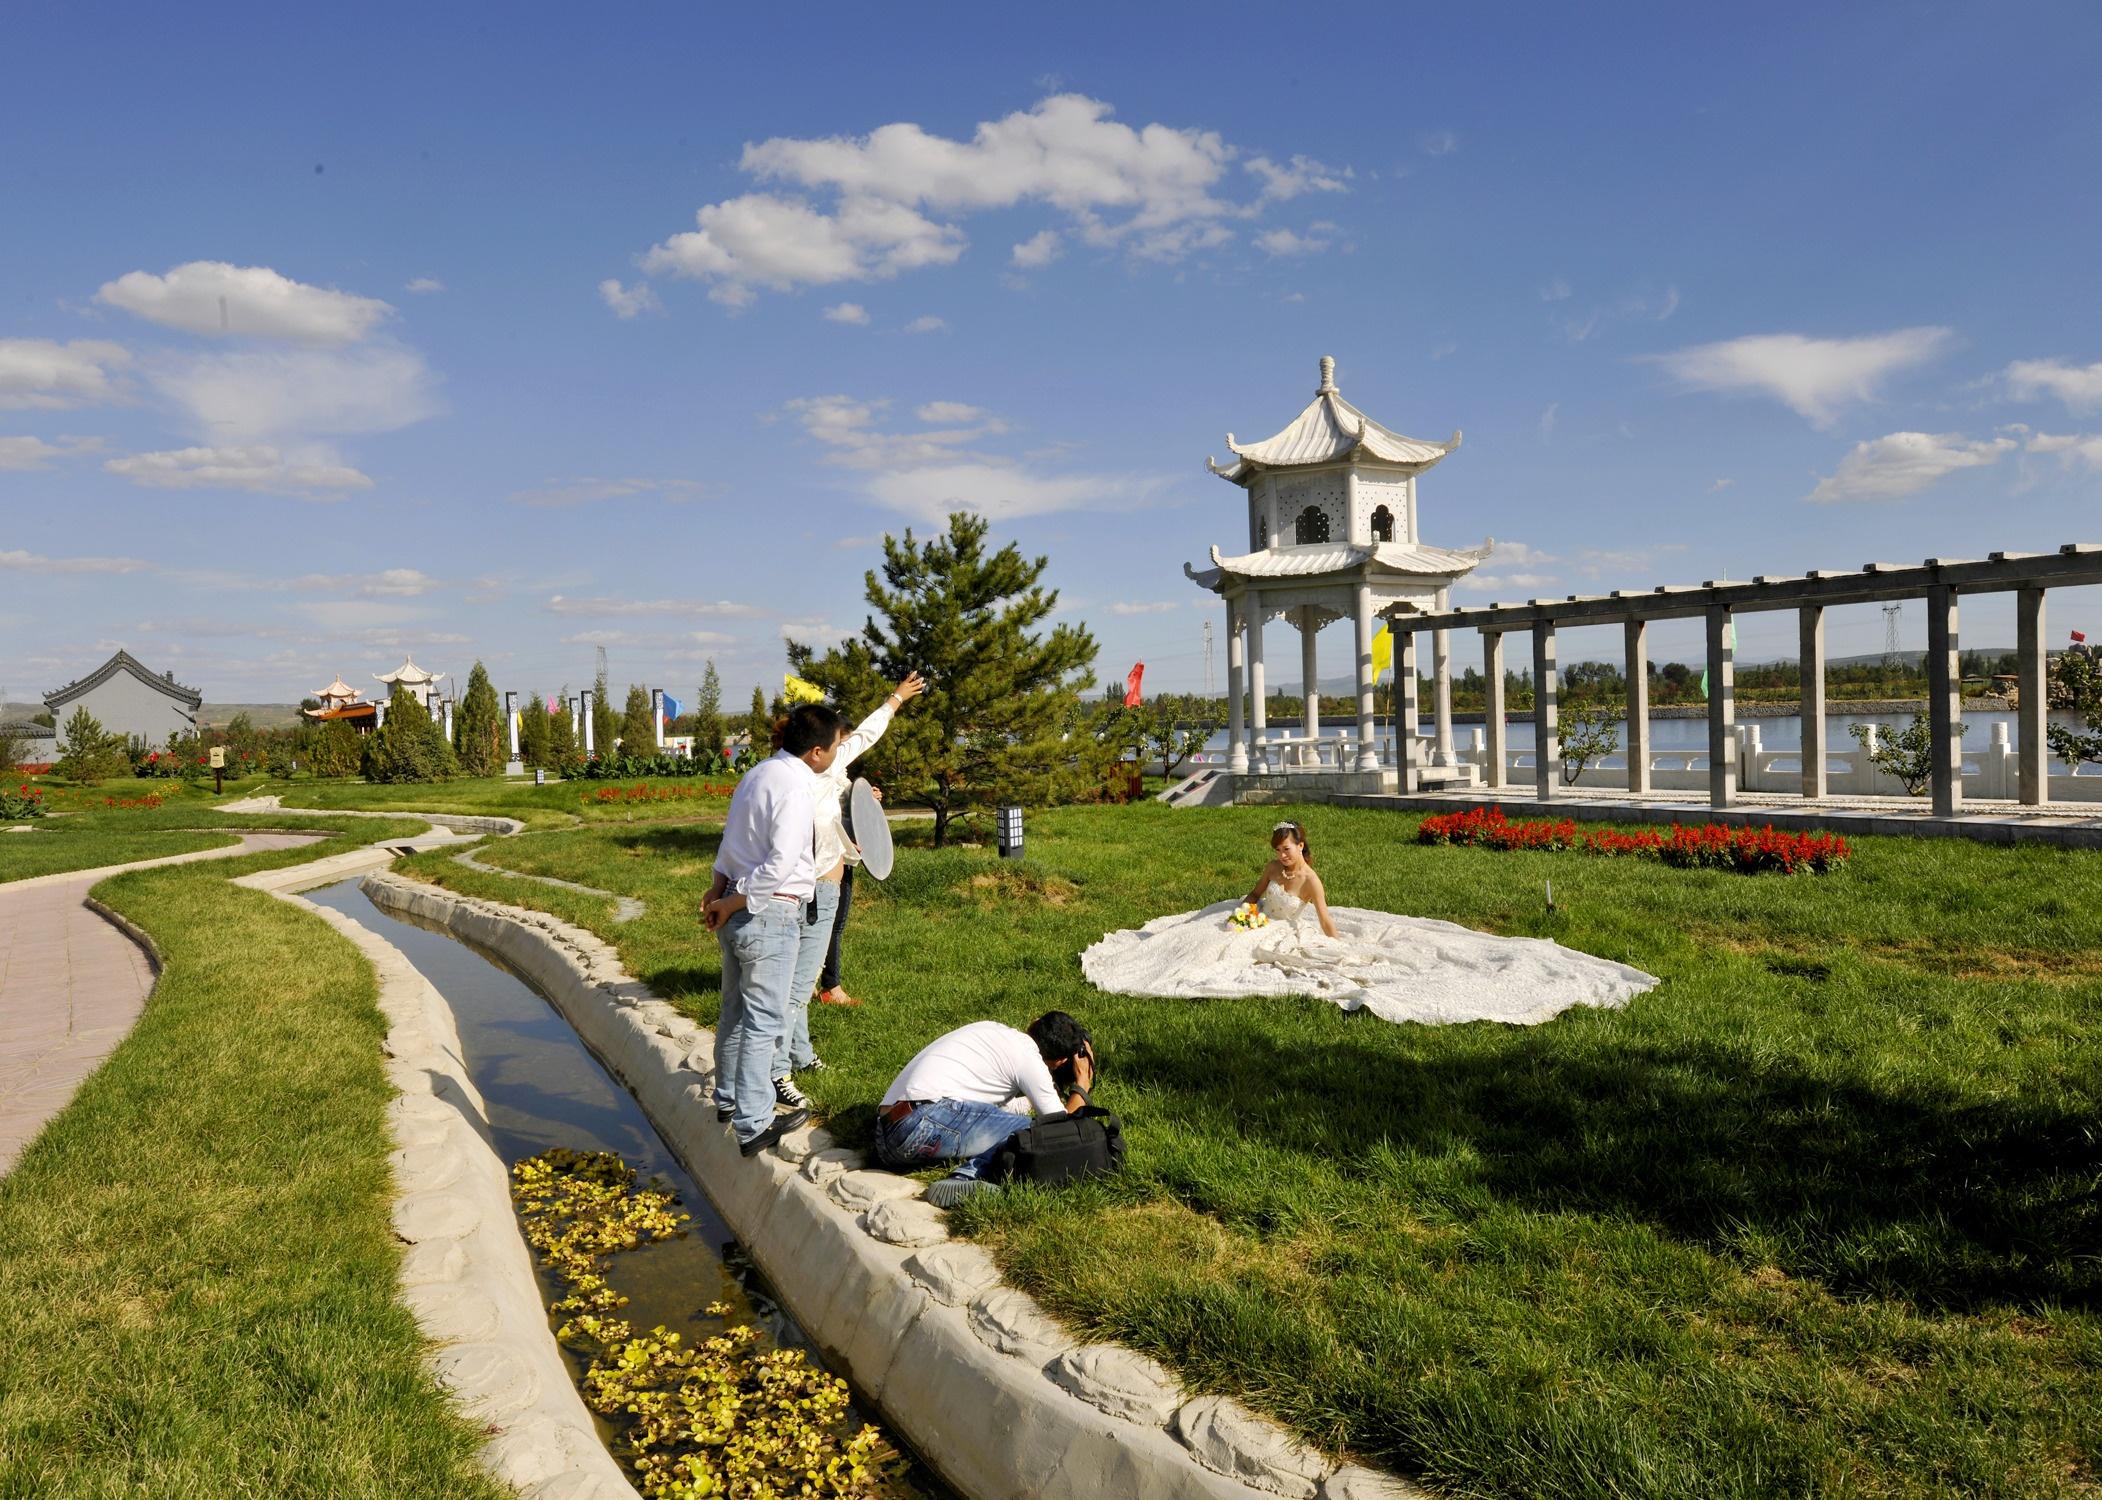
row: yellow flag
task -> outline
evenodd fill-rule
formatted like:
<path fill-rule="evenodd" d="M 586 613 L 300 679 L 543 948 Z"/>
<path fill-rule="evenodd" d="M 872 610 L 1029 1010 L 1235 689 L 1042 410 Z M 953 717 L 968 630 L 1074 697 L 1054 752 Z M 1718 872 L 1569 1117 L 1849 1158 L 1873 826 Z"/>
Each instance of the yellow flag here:
<path fill-rule="evenodd" d="M 792 674 L 784 674 L 783 696 L 790 705 L 823 702 L 825 695 L 823 690 L 806 680 Z"/>
<path fill-rule="evenodd" d="M 1381 674 L 1391 670 L 1393 662 L 1393 642 L 1389 626 L 1383 623 L 1372 639 L 1372 675 L 1375 683 Z"/>

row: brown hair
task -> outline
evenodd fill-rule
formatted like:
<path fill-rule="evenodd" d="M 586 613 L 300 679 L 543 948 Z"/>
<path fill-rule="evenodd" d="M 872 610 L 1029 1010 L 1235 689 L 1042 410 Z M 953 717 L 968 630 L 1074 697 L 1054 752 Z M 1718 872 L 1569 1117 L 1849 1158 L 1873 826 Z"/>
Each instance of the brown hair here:
<path fill-rule="evenodd" d="M 1292 838 L 1300 845 L 1305 862 L 1311 867 L 1314 862 L 1304 826 L 1294 820 L 1277 823 L 1273 828 L 1271 836 L 1271 845 L 1275 850 L 1282 840 L 1288 836 Z"/>

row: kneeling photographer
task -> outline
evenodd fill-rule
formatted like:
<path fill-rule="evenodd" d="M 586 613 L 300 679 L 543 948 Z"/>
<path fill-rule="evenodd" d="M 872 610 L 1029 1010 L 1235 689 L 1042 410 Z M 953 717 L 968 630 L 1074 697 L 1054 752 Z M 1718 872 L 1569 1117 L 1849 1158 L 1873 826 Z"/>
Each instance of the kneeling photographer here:
<path fill-rule="evenodd" d="M 1124 1149 L 1116 1117 L 1090 1105 L 1097 1064 L 1091 1037 L 1070 1014 L 1052 1010 L 1031 1023 L 1026 1032 L 994 1021 L 974 1022 L 929 1042 L 903 1069 L 887 1090 L 877 1112 L 876 1155 L 890 1169 L 909 1172 L 940 1162 L 957 1162 L 951 1175 L 929 1187 L 926 1200 L 943 1209 L 1007 1179 L 1055 1182 L 1121 1167 Z M 1038 1118 L 1010 1111 L 1007 1104 L 1025 1098 Z"/>

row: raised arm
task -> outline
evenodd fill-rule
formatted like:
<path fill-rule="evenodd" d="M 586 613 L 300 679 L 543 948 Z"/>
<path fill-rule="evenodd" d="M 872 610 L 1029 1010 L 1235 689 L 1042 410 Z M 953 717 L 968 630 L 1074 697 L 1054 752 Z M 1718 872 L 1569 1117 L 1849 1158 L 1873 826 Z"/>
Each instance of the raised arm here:
<path fill-rule="evenodd" d="M 841 769 L 850 766 L 878 742 L 887 730 L 896 711 L 924 691 L 924 679 L 915 671 L 902 680 L 881 705 L 842 739 L 833 764 Z"/>

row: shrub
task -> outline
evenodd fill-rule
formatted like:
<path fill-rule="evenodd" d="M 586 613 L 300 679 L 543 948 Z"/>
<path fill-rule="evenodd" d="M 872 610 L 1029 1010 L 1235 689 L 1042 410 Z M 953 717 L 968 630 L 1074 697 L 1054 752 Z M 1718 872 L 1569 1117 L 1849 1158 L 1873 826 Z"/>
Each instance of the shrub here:
<path fill-rule="evenodd" d="M 0 821 L 28 819 L 46 816 L 42 790 L 25 782 L 12 790 L 0 788 Z"/>
<path fill-rule="evenodd" d="M 56 765 L 59 774 L 77 782 L 95 781 L 128 773 L 131 765 L 125 740 L 107 732 L 83 704 L 69 718 L 62 733 L 66 748 Z"/>
<path fill-rule="evenodd" d="M 389 783 L 449 781 L 458 771 L 454 754 L 441 729 L 415 696 L 397 683 L 390 697 L 383 723 L 365 739 L 363 771 L 367 781 Z"/>
<path fill-rule="evenodd" d="M 1933 734 L 1929 715 L 1923 712 L 1916 715 L 1905 730 L 1875 736 L 1875 726 L 1858 722 L 1849 724 L 1849 732 L 1866 750 L 1871 764 L 1898 780 L 1910 795 L 1920 796 L 1931 781 L 1934 758 Z M 1968 732 L 1969 724 L 1959 724 L 1955 731 L 1960 736 Z"/>
<path fill-rule="evenodd" d="M 1522 849 L 1554 852 L 1575 849 L 1594 855 L 1651 858 L 1676 868 L 1713 868 L 1745 873 L 1828 873 L 1850 857 L 1851 850 L 1843 836 L 1824 832 L 1791 832 L 1771 827 L 1730 827 L 1714 823 L 1697 826 L 1672 824 L 1662 831 L 1647 829 L 1626 833 L 1602 828 L 1579 836 L 1572 819 L 1509 821 L 1499 808 L 1491 806 L 1424 818 L 1418 830 L 1418 842 L 1442 845 L 1465 845 L 1499 850 Z"/>

